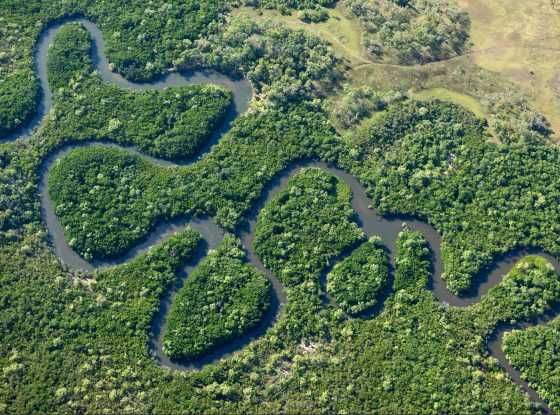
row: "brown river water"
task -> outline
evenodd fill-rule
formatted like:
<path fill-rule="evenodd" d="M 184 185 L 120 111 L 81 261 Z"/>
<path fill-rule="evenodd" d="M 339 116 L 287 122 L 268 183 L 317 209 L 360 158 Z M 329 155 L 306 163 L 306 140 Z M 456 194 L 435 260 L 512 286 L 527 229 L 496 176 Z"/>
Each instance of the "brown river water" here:
<path fill-rule="evenodd" d="M 541 251 L 517 250 L 497 259 L 485 270 L 476 276 L 473 290 L 467 297 L 458 297 L 447 290 L 445 282 L 442 278 L 441 237 L 433 227 L 422 221 L 411 218 L 384 218 L 371 209 L 371 201 L 367 196 L 364 188 L 355 177 L 340 169 L 317 161 L 296 162 L 276 176 L 266 187 L 263 193 L 248 214 L 246 224 L 236 232 L 244 244 L 248 262 L 261 271 L 272 283 L 272 307 L 258 326 L 245 336 L 216 349 L 206 356 L 193 362 L 175 362 L 166 357 L 162 350 L 162 341 L 166 328 L 166 316 L 178 291 L 188 276 L 210 249 L 215 249 L 223 239 L 224 231 L 209 218 L 180 219 L 169 223 L 158 224 L 149 236 L 124 256 L 112 261 L 87 262 L 69 247 L 47 190 L 48 176 L 53 163 L 63 157 L 75 148 L 83 146 L 107 146 L 122 148 L 161 166 L 172 167 L 176 164 L 144 155 L 133 148 L 104 143 L 87 143 L 67 146 L 50 155 L 44 162 L 40 184 L 43 219 L 48 229 L 55 253 L 64 265 L 75 270 L 91 271 L 125 263 L 177 232 L 189 226 L 200 233 L 206 243 L 194 262 L 183 269 L 177 282 L 163 297 L 159 311 L 153 321 L 151 347 L 154 358 L 159 364 L 173 370 L 192 370 L 217 361 L 242 348 L 254 339 L 264 334 L 282 314 L 283 306 L 286 302 L 286 294 L 280 281 L 262 264 L 253 247 L 256 221 L 259 211 L 285 187 L 288 180 L 304 167 L 318 167 L 335 175 L 349 186 L 353 193 L 352 206 L 356 214 L 356 220 L 367 236 L 378 235 L 387 249 L 391 263 L 394 267 L 396 240 L 405 223 L 410 229 L 421 231 L 430 244 L 433 256 L 433 272 L 430 288 L 436 299 L 452 307 L 464 307 L 477 303 L 488 290 L 498 284 L 520 259 L 529 254 L 545 257 L 559 274 L 560 264 L 557 259 Z M 253 96 L 251 85 L 247 80 L 233 80 L 214 71 L 198 71 L 190 73 L 172 73 L 154 82 L 148 83 L 132 83 L 110 70 L 105 54 L 102 34 L 95 24 L 85 19 L 77 18 L 62 21 L 49 27 L 39 38 L 35 52 L 36 70 L 41 83 L 43 97 L 37 114 L 27 126 L 11 136 L 7 140 L 27 140 L 41 123 L 53 104 L 52 93 L 48 85 L 47 68 L 48 49 L 60 27 L 69 22 L 80 22 L 88 29 L 94 41 L 93 59 L 97 72 L 104 81 L 130 90 L 160 89 L 192 84 L 218 84 L 230 89 L 234 95 L 234 102 L 228 118 L 201 152 L 202 156 L 211 151 L 212 146 L 228 131 L 232 121 L 239 115 L 246 111 Z M 548 322 L 559 314 L 553 309 L 549 314 L 538 319 L 515 326 L 500 326 L 488 341 L 488 349 L 511 379 L 545 412 L 550 412 L 548 406 L 509 363 L 502 350 L 502 339 L 505 332 L 514 328 L 523 328 Z"/>

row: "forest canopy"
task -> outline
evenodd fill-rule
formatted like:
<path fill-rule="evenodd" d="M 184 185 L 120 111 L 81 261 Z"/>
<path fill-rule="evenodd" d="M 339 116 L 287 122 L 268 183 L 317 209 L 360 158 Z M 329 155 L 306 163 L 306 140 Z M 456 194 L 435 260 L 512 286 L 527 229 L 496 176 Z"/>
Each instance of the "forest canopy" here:
<path fill-rule="evenodd" d="M 473 276 L 489 264 L 496 255 L 504 254 L 518 247 L 540 247 L 552 253 L 560 253 L 556 236 L 560 228 L 551 218 L 558 217 L 559 186 L 556 181 L 560 164 L 560 152 L 555 148 L 534 140 L 512 145 L 497 145 L 485 139 L 482 122 L 470 114 L 451 104 L 436 102 L 410 102 L 393 106 L 373 124 L 364 126 L 353 138 L 353 146 L 360 162 L 354 164 L 353 170 L 367 185 L 376 207 L 383 213 L 406 214 L 427 219 L 443 236 L 442 250 L 445 275 L 449 288 L 456 293 L 470 289 Z"/>
<path fill-rule="evenodd" d="M 282 282 L 288 286 L 297 285 L 303 283 L 319 271 L 343 250 L 364 238 L 363 233 L 352 219 L 353 211 L 349 205 L 350 189 L 332 175 L 315 168 L 305 168 L 289 181 L 286 188 L 263 209 L 258 218 L 255 236 L 255 247 L 265 266 L 277 274 Z"/>
<path fill-rule="evenodd" d="M 342 261 L 337 263 L 327 277 L 327 291 L 344 311 L 353 315 L 359 314 L 376 305 L 388 282 L 389 276 L 389 266 L 386 252 L 381 244 L 381 238 L 374 237 L 364 243 Z"/>
<path fill-rule="evenodd" d="M 214 26 L 223 20 L 227 9 L 226 1 L 219 0 L 153 1 L 148 5 L 143 1 L 97 1 L 81 0 L 70 2 L 60 0 L 45 2 L 38 0 L 25 1 L 3 0 L 0 27 L 0 81 L 0 130 L 0 138 L 24 124 L 34 115 L 40 98 L 38 81 L 32 71 L 33 45 L 38 36 L 50 23 L 71 16 L 82 16 L 96 22 L 103 32 L 108 59 L 115 71 L 134 81 L 148 81 L 165 74 L 179 56 L 181 50 L 199 38 L 208 34 Z"/>
<path fill-rule="evenodd" d="M 163 342 L 163 350 L 172 359 L 192 359 L 207 353 L 216 347 L 243 335 L 259 323 L 270 306 L 270 283 L 266 278 L 250 265 L 243 262 L 245 256 L 238 241 L 232 235 L 227 235 L 216 251 L 210 253 L 187 279 L 185 286 L 180 290 L 167 318 L 167 328 Z"/>
<path fill-rule="evenodd" d="M 549 123 L 521 100 L 496 93 L 490 104 L 500 115 L 486 121 L 453 104 L 436 100 L 421 102 L 356 82 L 354 69 L 337 59 L 331 46 L 313 30 L 337 27 L 336 15 L 346 7 L 359 19 L 372 70 L 385 63 L 407 65 L 449 59 L 468 51 L 468 18 L 454 2 L 445 0 L 341 0 L 324 25 L 305 24 L 335 5 L 335 1 L 259 0 L 242 2 L 250 7 L 279 9 L 278 22 L 244 17 L 230 11 L 242 1 L 0 1 L 0 137 L 28 124 L 42 103 L 32 51 L 43 30 L 56 22 L 63 24 L 51 48 L 47 67 L 54 100 L 35 132 L 0 145 L 0 349 L 0 413 L 418 413 L 536 413 L 539 409 L 502 367 L 509 362 L 552 409 L 558 410 L 558 320 L 527 330 L 521 324 L 534 325 L 553 317 L 560 297 L 560 279 L 548 260 L 559 257 L 560 152 L 550 142 Z M 138 91 L 125 90 L 95 71 L 90 35 L 82 25 L 65 21 L 79 16 L 95 23 L 102 32 L 111 69 L 134 81 L 163 81 L 169 72 L 212 69 L 249 80 L 255 91 L 246 114 L 231 114 L 234 93 L 211 84 L 147 90 L 155 85 L 136 84 Z M 411 217 L 431 223 L 442 236 L 443 279 L 455 294 L 470 291 L 492 264 L 510 269 L 468 307 L 454 307 L 439 298 L 430 283 L 435 262 L 425 235 L 400 226 Z M 84 272 L 65 262 L 55 235 L 89 261 L 118 257 L 123 264 Z M 195 369 L 180 371 L 154 346 L 168 297 L 182 283 L 163 332 L 164 352 L 175 360 L 186 359 Z M 367 241 L 373 227 L 361 221 L 382 213 L 393 237 Z M 351 192 L 345 175 L 353 175 L 365 187 L 371 200 Z M 159 223 L 177 231 L 152 245 L 150 239 Z M 513 328 L 502 343 L 506 358 L 496 352 L 495 336 Z M 58 217 L 65 238 L 46 223 L 45 214 Z M 531 255 L 511 262 L 522 247 L 545 256 Z M 204 227 L 203 237 L 183 223 Z M 49 195 L 56 211 L 45 210 Z M 143 240 L 150 249 L 133 250 Z"/>

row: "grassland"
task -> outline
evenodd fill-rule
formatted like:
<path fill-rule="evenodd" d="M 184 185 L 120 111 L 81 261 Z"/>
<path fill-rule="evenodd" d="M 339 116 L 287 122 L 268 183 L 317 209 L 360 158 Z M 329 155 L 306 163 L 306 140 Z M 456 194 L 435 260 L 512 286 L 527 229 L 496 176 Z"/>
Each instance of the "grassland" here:
<path fill-rule="evenodd" d="M 479 83 L 480 77 L 479 71 L 470 65 L 468 59 L 460 57 L 446 61 L 423 65 L 406 66 L 376 63 L 371 60 L 362 44 L 362 33 L 359 21 L 340 2 L 334 9 L 328 9 L 329 19 L 319 23 L 306 23 L 299 19 L 296 13 L 286 16 L 275 10 L 256 9 L 248 7 L 243 7 L 235 10 L 233 15 L 250 17 L 258 21 L 269 20 L 285 25 L 293 29 L 304 29 L 329 42 L 337 56 L 349 70 L 349 80 L 351 84 L 369 85 L 380 91 L 399 90 L 410 92 L 411 96 L 417 99 L 438 99 L 448 101 L 464 107 L 482 118 L 487 117 L 483 106 L 479 101 L 482 94 L 472 96 L 473 85 L 460 74 L 455 76 L 458 65 L 468 65 L 469 69 L 460 71 L 473 73 L 469 78 Z M 477 85 L 476 90 L 498 90 L 485 85 Z"/>
<path fill-rule="evenodd" d="M 547 117 L 556 133 L 556 141 L 560 136 L 560 72 L 558 68 L 560 61 L 560 49 L 558 42 L 560 35 L 560 10 L 555 4 L 555 0 L 533 0 L 529 2 L 521 0 L 459 0 L 460 5 L 468 12 L 471 18 L 471 39 L 474 45 L 470 59 L 482 68 L 489 70 L 519 85 L 530 98 L 535 108 Z"/>
<path fill-rule="evenodd" d="M 277 10 L 256 9 L 248 7 L 243 7 L 235 10 L 234 15 L 248 16 L 257 21 L 268 20 L 281 23 L 292 29 L 304 29 L 329 42 L 332 46 L 336 56 L 352 66 L 371 63 L 361 43 L 361 31 L 358 20 L 349 14 L 347 10 L 339 3 L 334 9 L 327 9 L 330 17 L 326 21 L 318 23 L 305 23 L 297 17 L 297 12 L 290 15 L 283 15 Z"/>
<path fill-rule="evenodd" d="M 437 99 L 458 105 L 470 111 L 480 118 L 488 119 L 492 118 L 492 111 L 490 107 L 488 97 L 504 91 L 508 86 L 494 74 L 479 67 L 470 61 L 469 57 L 464 56 L 448 60 L 422 65 L 407 66 L 379 64 L 373 63 L 355 66 L 348 73 L 348 82 L 356 87 L 369 86 L 383 95 L 397 91 L 411 98 L 419 100 L 426 100 Z M 493 134 L 492 128 L 488 131 Z"/>
<path fill-rule="evenodd" d="M 553 6 L 553 0 L 536 0 L 531 2 L 498 0 L 488 2 L 481 0 L 459 0 L 460 6 L 470 14 L 472 49 L 463 56 L 429 64 L 408 66 L 381 64 L 371 61 L 362 45 L 359 22 L 340 3 L 336 8 L 328 10 L 330 17 L 327 21 L 319 23 L 303 23 L 296 14 L 284 16 L 275 10 L 257 10 L 250 8 L 241 8 L 234 11 L 238 15 L 246 15 L 258 20 L 269 19 L 286 25 L 294 29 L 304 29 L 328 41 L 332 46 L 337 56 L 348 66 L 349 81 L 354 84 L 374 86 L 379 91 L 399 90 L 416 99 L 428 99 L 435 98 L 461 105 L 480 117 L 489 118 L 493 116 L 490 101 L 496 94 L 506 94 L 519 87 L 530 106 L 547 117 L 556 135 L 552 138 L 558 142 L 560 126 L 560 72 L 556 69 L 560 60 L 560 47 L 556 44 L 560 34 L 560 11 Z"/>
<path fill-rule="evenodd" d="M 450 102 L 463 107 L 474 113 L 477 117 L 482 118 L 486 116 L 483 108 L 479 101 L 467 94 L 460 93 L 446 88 L 437 87 L 435 88 L 425 89 L 412 94 L 413 98 L 420 100 L 426 100 L 437 99 Z"/>

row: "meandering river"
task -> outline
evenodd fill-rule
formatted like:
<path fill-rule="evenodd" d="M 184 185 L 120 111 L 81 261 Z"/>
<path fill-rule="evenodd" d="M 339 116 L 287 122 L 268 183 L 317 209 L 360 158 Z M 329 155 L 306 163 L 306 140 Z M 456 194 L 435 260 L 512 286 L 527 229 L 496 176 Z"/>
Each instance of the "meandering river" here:
<path fill-rule="evenodd" d="M 189 226 L 199 232 L 205 241 L 205 250 L 199 254 L 197 260 L 184 269 L 178 282 L 164 295 L 158 315 L 153 319 L 151 347 L 154 357 L 161 365 L 174 370 L 191 370 L 216 361 L 241 348 L 264 333 L 281 314 L 286 295 L 281 283 L 262 263 L 256 254 L 253 245 L 256 221 L 259 212 L 278 192 L 285 188 L 287 181 L 304 167 L 313 166 L 321 168 L 335 175 L 349 186 L 353 193 L 352 206 L 356 213 L 358 222 L 367 236 L 379 235 L 388 250 L 391 263 L 394 268 L 396 239 L 405 222 L 410 229 L 421 231 L 429 242 L 433 255 L 433 274 L 430 288 L 437 300 L 454 307 L 465 307 L 476 303 L 511 270 L 515 263 L 528 254 L 544 256 L 560 274 L 560 264 L 557 259 L 543 252 L 518 250 L 500 258 L 477 277 L 475 290 L 469 297 L 457 297 L 447 290 L 445 282 L 442 278 L 441 239 L 437 231 L 425 222 L 409 218 L 384 218 L 371 209 L 371 201 L 366 195 L 365 190 L 355 177 L 342 170 L 321 162 L 311 161 L 295 163 L 280 173 L 267 186 L 264 192 L 248 214 L 246 225 L 239 229 L 237 233 L 246 249 L 248 262 L 261 271 L 272 283 L 274 298 L 272 307 L 259 326 L 243 337 L 217 349 L 207 356 L 194 362 L 186 363 L 170 361 L 162 351 L 162 339 L 166 329 L 166 316 L 177 292 L 187 276 L 204 256 L 208 249 L 215 249 L 223 239 L 224 233 L 210 218 L 186 219 L 158 225 L 148 238 L 128 253 L 117 260 L 104 262 L 87 262 L 71 249 L 66 241 L 63 229 L 54 211 L 53 203 L 49 196 L 47 186 L 49 173 L 53 163 L 78 146 L 110 146 L 122 148 L 161 166 L 173 167 L 178 165 L 166 161 L 146 156 L 133 149 L 105 143 L 89 143 L 69 146 L 50 155 L 44 163 L 40 185 L 43 218 L 50 235 L 55 253 L 65 265 L 72 269 L 88 271 L 125 263 L 176 232 Z M 42 122 L 53 104 L 53 96 L 48 84 L 47 73 L 48 48 L 61 27 L 70 21 L 79 22 L 85 26 L 94 40 L 93 61 L 99 75 L 105 82 L 133 90 L 160 89 L 198 83 L 209 83 L 223 85 L 234 93 L 234 104 L 230 116 L 200 153 L 205 154 L 211 151 L 211 147 L 228 131 L 232 120 L 247 109 L 252 97 L 252 88 L 247 80 L 236 81 L 212 71 L 199 71 L 188 74 L 172 73 L 153 83 L 131 83 L 110 70 L 105 54 L 102 34 L 95 24 L 87 20 L 76 18 L 62 21 L 45 30 L 38 41 L 35 53 L 35 62 L 43 93 L 38 113 L 28 125 L 8 139 L 27 139 Z M 540 404 L 546 412 L 551 411 L 534 390 L 521 378 L 520 373 L 509 364 L 502 350 L 503 333 L 513 327 L 501 326 L 495 332 L 488 344 L 489 351 L 517 385 L 527 392 L 532 401 Z M 522 327 L 544 323 L 556 317 L 556 312 L 532 322 L 518 325 Z"/>

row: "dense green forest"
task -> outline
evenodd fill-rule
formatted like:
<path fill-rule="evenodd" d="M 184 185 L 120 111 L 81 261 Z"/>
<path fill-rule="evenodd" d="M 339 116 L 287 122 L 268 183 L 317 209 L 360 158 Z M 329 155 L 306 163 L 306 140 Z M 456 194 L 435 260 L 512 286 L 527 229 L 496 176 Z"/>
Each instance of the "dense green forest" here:
<path fill-rule="evenodd" d="M 286 187 L 262 212 L 259 216 L 255 236 L 255 244 L 256 250 L 266 267 L 274 272 L 286 286 L 299 285 L 317 275 L 324 267 L 342 251 L 364 238 L 363 232 L 351 220 L 353 213 L 349 201 L 351 194 L 349 188 L 335 177 L 316 168 L 311 168 L 303 170 L 288 182 Z"/>
<path fill-rule="evenodd" d="M 504 340 L 504 348 L 510 361 L 517 367 L 520 368 L 525 379 L 535 386 L 540 396 L 549 401 L 552 409 L 557 412 L 560 410 L 560 401 L 556 392 L 559 387 L 559 377 L 560 365 L 558 359 L 558 339 L 560 335 L 558 327 L 559 323 L 557 320 L 548 325 L 544 325 L 521 331 L 517 330 L 506 334 Z"/>
<path fill-rule="evenodd" d="M 371 412 L 392 413 L 433 413 L 447 412 L 452 413 L 530 413 L 530 408 L 517 399 L 517 394 L 507 394 L 507 380 L 495 360 L 486 353 L 485 339 L 499 320 L 527 318 L 527 312 L 518 315 L 519 309 L 531 310 L 531 301 L 540 302 L 542 294 L 546 299 L 558 295 L 558 277 L 548 270 L 546 263 L 536 261 L 534 270 L 525 279 L 513 272 L 480 303 L 467 309 L 449 309 L 435 302 L 430 292 L 421 286 L 421 276 L 417 285 L 400 290 L 386 300 L 381 314 L 373 320 L 349 320 L 331 342 L 316 342 L 317 353 L 306 368 L 305 378 L 307 382 L 298 392 L 289 394 L 287 400 L 300 399 L 305 396 L 322 396 L 323 400 L 315 405 L 310 405 L 310 412 L 326 406 L 334 410 L 360 411 L 364 408 Z M 421 263 L 424 259 L 424 253 L 415 249 L 399 253 L 398 263 Z M 532 295 L 516 301 L 517 296 L 527 283 L 535 282 Z M 406 234 L 400 235 L 403 240 L 417 237 Z M 537 306 L 534 311 L 535 315 L 541 307 Z M 551 307 L 549 302 L 542 308 Z"/>
<path fill-rule="evenodd" d="M 23 70 L 7 77 L 0 85 L 0 138 L 4 137 L 29 122 L 37 110 L 40 93 L 39 83 L 35 78 L 32 70 Z"/>
<path fill-rule="evenodd" d="M 273 8 L 299 9 L 307 9 L 314 8 L 318 6 L 331 7 L 336 4 L 336 0 L 244 0 L 244 5 L 249 5 L 254 7 Z"/>
<path fill-rule="evenodd" d="M 15 0 L 3 0 L 0 35 L 1 54 L 0 61 L 0 78 L 9 81 L 0 83 L 0 134 L 4 135 L 25 123 L 34 112 L 39 98 L 38 82 L 31 72 L 33 45 L 39 35 L 51 22 L 71 16 L 84 16 L 98 23 L 106 41 L 106 53 L 115 70 L 131 80 L 140 81 L 149 80 L 165 73 L 179 56 L 182 49 L 210 31 L 223 20 L 227 7 L 224 1 L 215 0 L 207 1 L 156 1 L 147 6 L 144 1 L 101 1 L 81 0 L 70 2 L 59 0 L 45 3 L 39 0 L 22 2 Z"/>
<path fill-rule="evenodd" d="M 163 244 L 124 266 L 90 275 L 76 274 L 62 270 L 40 238 L 29 237 L 25 243 L 34 248 L 33 257 L 14 245 L 2 247 L 1 300 L 5 307 L 2 314 L 2 326 L 5 330 L 1 357 L 3 370 L 0 388 L 0 402 L 3 412 L 16 413 L 66 411 L 91 411 L 98 412 L 111 407 L 116 411 L 143 412 L 154 406 L 149 403 L 149 386 L 152 382 L 148 367 L 153 364 L 146 345 L 152 318 L 159 305 L 159 297 L 175 279 L 177 270 L 197 253 L 200 238 L 195 232 L 188 230 L 169 239 Z M 28 376 L 34 381 L 26 381 Z"/>
<path fill-rule="evenodd" d="M 482 328 L 487 324 L 490 331 L 494 325 L 501 323 L 514 324 L 521 321 L 525 321 L 549 311 L 557 303 L 560 286 L 560 282 L 550 263 L 540 257 L 527 257 L 518 263 L 500 284 L 492 288 L 482 301 L 472 307 L 476 312 L 475 323 Z"/>
<path fill-rule="evenodd" d="M 380 238 L 374 237 L 359 247 L 349 256 L 335 265 L 333 269 L 327 276 L 327 288 L 328 292 L 345 312 L 355 315 L 363 312 L 377 304 L 382 293 L 388 282 L 389 274 L 387 255 L 382 246 Z"/>
<path fill-rule="evenodd" d="M 343 88 L 344 74 L 329 45 L 309 32 L 227 14 L 237 4 L 291 11 L 335 6 L 331 1 L 181 1 L 0 1 L 0 137 L 27 123 L 40 102 L 38 82 L 32 71 L 33 46 L 48 24 L 70 16 L 83 16 L 97 23 L 104 34 L 109 62 L 129 80 L 151 80 L 172 70 L 211 68 L 252 81 L 255 94 L 248 112 L 235 118 L 229 131 L 201 158 L 188 165 L 165 165 L 164 160 L 191 160 L 223 123 L 234 96 L 224 88 L 206 85 L 148 91 L 128 91 L 104 82 L 93 69 L 89 34 L 80 24 L 67 24 L 60 30 L 49 52 L 48 70 L 55 101 L 40 128 L 28 138 L 0 145 L 0 413 L 404 413 L 539 413 L 539 407 L 510 379 L 488 348 L 497 330 L 553 312 L 560 298 L 560 279 L 544 258 L 527 256 L 474 305 L 459 309 L 439 302 L 430 291 L 432 256 L 423 234 L 402 228 L 393 253 L 383 247 L 395 241 L 367 240 L 352 207 L 352 192 L 341 179 L 316 167 L 302 169 L 264 206 L 258 205 L 272 183 L 296 161 L 321 160 L 353 173 L 367 189 L 375 209 L 384 214 L 411 215 L 430 222 L 441 235 L 445 278 L 452 292 L 468 291 L 479 272 L 506 253 L 521 247 L 542 249 L 559 258 L 560 151 L 546 140 L 549 132 L 544 121 L 523 119 L 514 134 L 504 126 L 499 144 L 490 139 L 486 122 L 450 103 L 387 98 L 372 88 Z M 254 330 L 272 306 L 271 283 L 250 263 L 249 247 L 240 244 L 248 217 L 256 213 L 254 252 L 286 290 L 276 319 L 259 337 L 195 370 L 182 372 L 165 368 L 154 358 L 152 326 L 165 293 L 177 283 L 185 266 L 195 266 L 205 245 L 197 231 L 182 229 L 123 265 L 86 272 L 73 270 L 58 259 L 42 216 L 40 191 L 49 193 L 69 244 L 86 259 L 118 257 L 149 235 L 157 224 L 185 217 L 208 216 L 229 233 L 217 250 L 206 253 L 179 291 L 168 316 L 163 348 L 170 357 L 194 360 Z M 447 59 L 463 52 L 467 46 L 468 20 L 452 1 L 346 1 L 346 6 L 360 18 L 367 50 L 381 60 L 410 63 Z M 558 387 L 558 319 L 548 324 L 505 334 L 504 349 L 509 359 L 553 410 L 560 410 Z M 41 188 L 41 180 L 50 166 L 48 188 Z M 61 158 L 49 158 L 70 146 Z"/>
<path fill-rule="evenodd" d="M 59 103 L 57 110 L 52 116 L 60 124 L 73 126 L 74 140 L 95 139 L 102 141 L 108 140 L 124 144 L 133 144 L 148 154 L 168 159 L 181 159 L 194 156 L 199 149 L 210 137 L 223 121 L 232 103 L 231 92 L 215 86 L 191 85 L 162 91 L 128 92 L 102 82 L 93 71 L 90 54 L 91 42 L 88 32 L 79 24 L 68 24 L 61 29 L 49 51 L 48 71 L 51 88 L 56 91 L 54 99 Z"/>
<path fill-rule="evenodd" d="M 457 107 L 436 102 L 418 103 L 396 104 L 374 123 L 366 126 L 353 137 L 354 154 L 363 162 L 355 164 L 354 170 L 369 187 L 375 206 L 384 213 L 408 214 L 428 219 L 443 235 L 443 259 L 449 288 L 458 293 L 470 288 L 472 276 L 489 263 L 495 255 L 505 253 L 517 247 L 541 247 L 556 255 L 560 253 L 557 235 L 560 230 L 557 220 L 560 197 L 559 186 L 560 152 L 555 148 L 532 139 L 510 145 L 498 145 L 490 143 L 485 138 L 481 121 Z"/>
<path fill-rule="evenodd" d="M 189 277 L 184 287 L 180 290 L 169 314 L 167 330 L 164 337 L 163 350 L 170 357 L 176 359 L 190 359 L 195 358 L 228 341 L 240 336 L 256 326 L 270 306 L 270 282 L 251 266 L 243 262 L 244 255 L 239 242 L 232 235 L 227 235 L 222 244 L 215 252 L 210 253 Z"/>
<path fill-rule="evenodd" d="M 72 82 L 91 73 L 93 65 L 92 58 L 92 40 L 88 32 L 80 24 L 74 23 L 70 23 L 62 27 L 62 28 L 57 34 L 53 44 L 49 47 L 49 51 L 47 67 L 49 84 L 52 90 L 57 92 L 66 87 L 70 87 Z"/>
<path fill-rule="evenodd" d="M 332 134 L 324 115 L 311 106 L 301 105 L 288 112 L 274 111 L 242 117 L 235 125 L 229 135 L 222 140 L 207 157 L 192 166 L 172 168 L 155 166 L 123 150 L 98 146 L 75 149 L 59 163 L 54 166 L 49 177 L 49 192 L 54 201 L 57 213 L 66 230 L 69 241 L 73 241 L 77 251 L 97 259 L 121 254 L 146 236 L 157 221 L 179 217 L 183 215 L 210 214 L 225 228 L 232 229 L 241 222 L 243 216 L 269 180 L 292 160 L 315 156 L 329 159 L 341 143 Z M 246 154 L 243 159 L 238 154 Z"/>
<path fill-rule="evenodd" d="M 280 11 L 280 13 L 287 15 L 291 14 L 295 10 L 299 10 L 300 19 L 306 22 L 318 22 L 326 20 L 328 17 L 328 13 L 323 9 L 326 7 L 332 7 L 336 5 L 337 0 L 238 0 L 241 5 L 263 9 L 276 9 Z M 236 4 L 237 0 L 232 3 Z"/>
<path fill-rule="evenodd" d="M 423 236 L 420 232 L 414 232 L 406 229 L 400 233 L 397 242 L 397 249 L 396 266 L 393 284 L 393 288 L 395 292 L 402 289 L 418 287 L 421 288 L 426 287 L 431 273 L 431 255 L 428 244 Z"/>
<path fill-rule="evenodd" d="M 167 69 L 213 68 L 237 75 L 244 74 L 252 81 L 258 93 L 268 97 L 274 102 L 285 103 L 294 97 L 307 96 L 317 87 L 317 81 L 333 77 L 334 58 L 324 42 L 302 31 L 295 32 L 273 23 L 259 24 L 248 19 L 236 18 L 227 25 L 221 25 L 227 7 L 222 1 L 155 2 L 147 8 L 143 2 L 127 3 L 126 16 L 115 11 L 122 9 L 121 3 L 82 0 L 71 3 L 60 1 L 44 3 L 35 0 L 23 3 L 10 0 L 4 0 L 6 15 L 2 17 L 7 23 L 2 30 L 1 44 L 6 44 L 7 55 L 0 59 L 0 76 L 10 77 L 0 85 L 1 134 L 6 134 L 21 125 L 34 113 L 39 95 L 38 83 L 31 72 L 31 45 L 48 22 L 70 16 L 84 16 L 99 24 L 106 43 L 106 53 L 115 70 L 134 81 L 150 80 L 165 73 Z"/>
<path fill-rule="evenodd" d="M 69 244 L 87 259 L 109 257 L 124 253 L 132 245 L 131 241 L 135 241 L 146 235 L 154 223 L 159 211 L 165 212 L 165 204 L 160 201 L 157 170 L 140 158 L 132 156 L 126 152 L 103 148 L 87 148 L 76 150 L 62 162 L 55 166 L 49 177 L 49 192 L 55 203 L 57 215 L 61 218 L 62 223 L 69 232 Z M 80 233 L 73 234 L 72 229 L 79 229 Z"/>
<path fill-rule="evenodd" d="M 247 17 L 232 17 L 229 25 L 223 30 L 211 35 L 206 41 L 197 42 L 192 48 L 184 50 L 177 68 L 208 67 L 217 68 L 223 72 L 233 74 L 242 74 L 250 80 L 255 90 L 258 100 L 276 107 L 285 107 L 303 99 L 315 99 L 341 75 L 336 69 L 337 63 L 332 51 L 325 42 L 303 30 L 294 31 L 272 21 L 256 22 Z"/>

